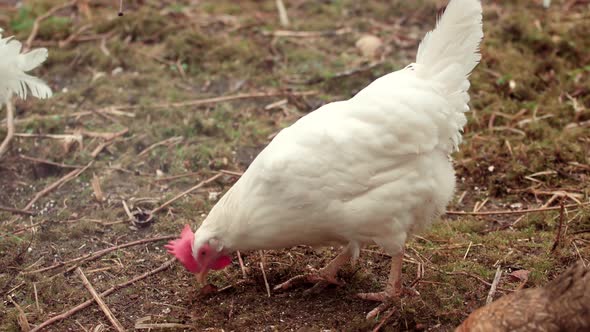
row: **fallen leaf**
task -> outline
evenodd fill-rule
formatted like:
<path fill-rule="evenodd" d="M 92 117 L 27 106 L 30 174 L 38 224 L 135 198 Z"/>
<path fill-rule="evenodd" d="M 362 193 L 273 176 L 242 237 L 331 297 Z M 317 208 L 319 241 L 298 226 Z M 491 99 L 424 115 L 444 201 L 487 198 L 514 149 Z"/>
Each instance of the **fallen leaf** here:
<path fill-rule="evenodd" d="M 513 278 L 514 281 L 527 281 L 530 273 L 530 271 L 526 270 L 516 270 L 509 274 L 509 276 Z"/>

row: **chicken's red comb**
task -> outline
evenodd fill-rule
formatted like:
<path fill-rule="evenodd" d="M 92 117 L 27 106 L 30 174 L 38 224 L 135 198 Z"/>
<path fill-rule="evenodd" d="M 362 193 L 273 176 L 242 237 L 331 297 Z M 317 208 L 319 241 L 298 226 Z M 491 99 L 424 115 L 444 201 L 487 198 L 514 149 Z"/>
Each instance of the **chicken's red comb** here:
<path fill-rule="evenodd" d="M 189 271 L 194 273 L 199 272 L 199 267 L 192 254 L 192 246 L 194 239 L 194 234 L 190 228 L 191 227 L 187 224 L 182 231 L 179 239 L 173 240 L 164 246 L 170 254 L 173 254 L 185 267 Z"/>

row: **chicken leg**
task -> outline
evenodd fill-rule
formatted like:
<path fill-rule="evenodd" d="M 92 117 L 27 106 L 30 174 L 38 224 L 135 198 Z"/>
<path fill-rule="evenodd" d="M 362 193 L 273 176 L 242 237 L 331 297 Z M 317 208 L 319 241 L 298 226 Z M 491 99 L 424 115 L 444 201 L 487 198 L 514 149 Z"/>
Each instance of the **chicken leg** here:
<path fill-rule="evenodd" d="M 337 279 L 337 274 L 341 267 L 349 261 L 352 256 L 350 248 L 346 247 L 342 252 L 323 268 L 319 270 L 309 273 L 296 276 L 274 287 L 274 290 L 286 290 L 300 283 L 314 283 L 314 286 L 306 291 L 306 293 L 315 293 L 320 291 L 327 286 L 331 284 L 339 285 L 340 286 L 345 284 Z"/>
<path fill-rule="evenodd" d="M 402 267 L 404 251 L 403 250 L 398 254 L 392 257 L 391 266 L 388 282 L 387 282 L 384 291 L 373 293 L 360 293 L 356 295 L 360 298 L 366 300 L 382 302 L 383 303 L 368 313 L 366 319 L 372 319 L 392 304 L 393 300 L 405 294 L 409 294 L 413 295 L 417 292 L 402 288 L 401 276 L 402 274 Z"/>

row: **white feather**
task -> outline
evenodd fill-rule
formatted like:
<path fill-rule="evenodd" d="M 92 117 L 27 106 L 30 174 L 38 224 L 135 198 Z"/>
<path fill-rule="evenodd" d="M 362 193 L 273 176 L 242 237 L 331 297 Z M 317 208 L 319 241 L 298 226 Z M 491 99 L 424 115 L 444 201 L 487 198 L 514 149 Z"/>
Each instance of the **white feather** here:
<path fill-rule="evenodd" d="M 47 59 L 48 53 L 45 48 L 37 49 L 21 55 L 22 44 L 11 37 L 3 38 L 0 34 L 0 104 L 4 103 L 15 94 L 24 99 L 26 98 L 29 91 L 34 97 L 43 98 L 49 98 L 53 93 L 46 83 L 36 77 L 27 74 L 25 73 L 37 67 Z"/>
<path fill-rule="evenodd" d="M 219 239 L 227 249 L 244 250 L 285 248 L 301 244 L 316 246 L 335 244 L 347 244 L 355 248 L 368 243 L 376 243 L 393 255 L 400 251 L 409 235 L 429 225 L 435 217 L 443 212 L 454 192 L 455 180 L 453 167 L 448 155 L 459 142 L 462 128 L 466 121 L 463 113 L 468 109 L 468 76 L 479 60 L 478 47 L 482 36 L 481 5 L 479 0 L 452 0 L 436 29 L 426 36 L 420 47 L 416 64 L 379 78 L 349 100 L 331 103 L 303 117 L 289 127 L 281 131 L 253 162 L 245 173 L 214 207 L 195 235 L 194 249 L 213 237 Z"/>

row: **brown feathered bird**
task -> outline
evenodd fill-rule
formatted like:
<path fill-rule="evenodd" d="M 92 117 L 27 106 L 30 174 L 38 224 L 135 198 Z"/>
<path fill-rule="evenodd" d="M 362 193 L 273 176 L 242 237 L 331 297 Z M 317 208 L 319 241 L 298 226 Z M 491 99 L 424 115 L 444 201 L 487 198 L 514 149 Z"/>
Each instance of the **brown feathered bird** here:
<path fill-rule="evenodd" d="M 590 269 L 586 268 L 582 262 L 578 262 L 544 287 L 521 290 L 505 296 L 494 302 L 474 311 L 454 332 L 485 332 L 492 331 L 496 332 L 509 331 L 523 332 L 534 331 L 556 332 L 563 331 L 573 332 L 578 331 L 590 331 Z"/>

